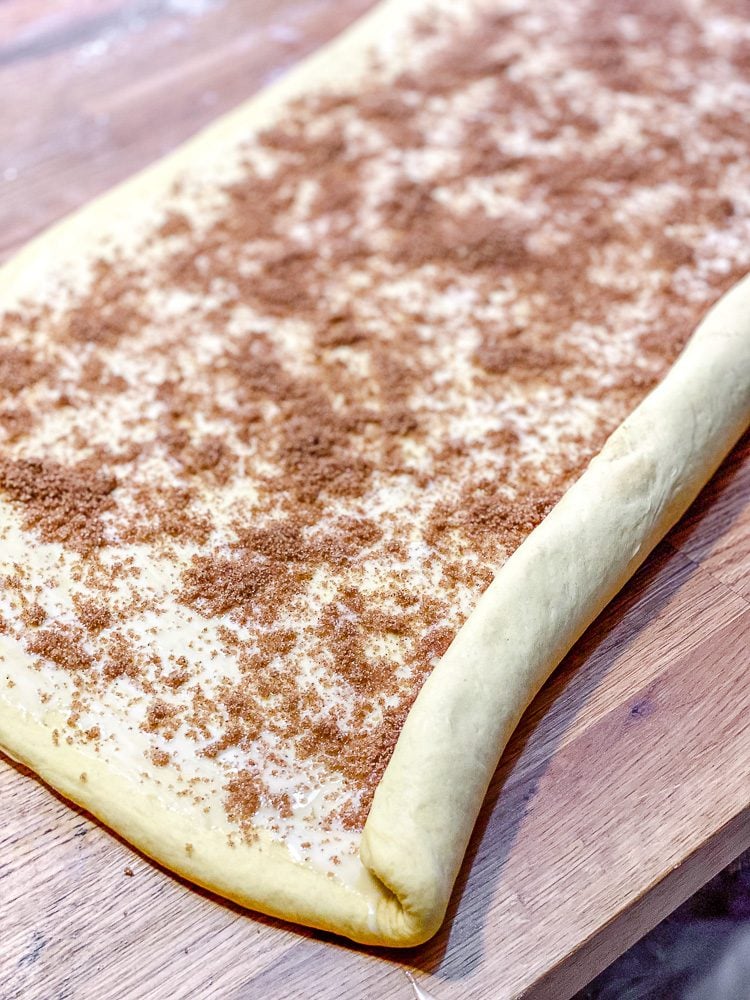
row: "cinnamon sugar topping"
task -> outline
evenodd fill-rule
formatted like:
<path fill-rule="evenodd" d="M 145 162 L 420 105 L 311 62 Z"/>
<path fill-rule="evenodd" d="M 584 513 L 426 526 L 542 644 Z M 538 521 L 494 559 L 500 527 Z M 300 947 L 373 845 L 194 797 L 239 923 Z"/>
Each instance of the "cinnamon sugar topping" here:
<path fill-rule="evenodd" d="M 130 745 L 148 782 L 163 783 L 249 839 L 263 828 L 306 859 L 345 854 L 355 840 L 413 699 L 494 574 L 583 470 L 609 434 L 665 372 L 706 309 L 750 267 L 750 204 L 740 180 L 750 151 L 750 100 L 744 78 L 748 28 L 729 1 L 661 5 L 639 0 L 540 0 L 532 10 L 439 5 L 409 33 L 401 56 L 378 51 L 361 83 L 294 101 L 271 127 L 242 139 L 231 183 L 185 198 L 178 188 L 138 247 L 93 261 L 88 288 L 67 287 L 62 307 L 27 302 L 0 320 L 0 495 L 4 503 L 4 637 L 24 645 L 40 692 L 69 719 L 63 738 L 95 745 L 103 756 Z"/>

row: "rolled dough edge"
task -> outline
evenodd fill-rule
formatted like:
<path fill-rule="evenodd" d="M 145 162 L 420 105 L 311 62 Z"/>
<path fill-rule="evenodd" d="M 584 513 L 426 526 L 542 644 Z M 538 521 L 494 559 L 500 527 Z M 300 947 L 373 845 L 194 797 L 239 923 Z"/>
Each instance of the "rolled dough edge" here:
<path fill-rule="evenodd" d="M 404 725 L 391 760 L 375 794 L 359 850 L 363 861 L 393 892 L 400 902 L 394 934 L 408 936 L 410 926 L 427 935 L 440 925 L 477 816 L 499 758 L 527 706 L 573 644 L 632 575 L 660 539 L 677 522 L 750 422 L 750 275 L 724 295 L 708 313 L 665 378 L 621 424 L 575 484 L 502 567 L 422 689 Z"/>

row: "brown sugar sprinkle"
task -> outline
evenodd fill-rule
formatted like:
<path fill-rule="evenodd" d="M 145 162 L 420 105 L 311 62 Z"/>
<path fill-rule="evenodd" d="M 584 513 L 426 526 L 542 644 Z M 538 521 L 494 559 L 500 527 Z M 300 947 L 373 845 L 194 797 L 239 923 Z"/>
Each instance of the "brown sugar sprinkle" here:
<path fill-rule="evenodd" d="M 736 181 L 750 152 L 750 105 L 741 87 L 746 60 L 736 8 L 727 0 L 658 4 L 637 0 L 540 0 L 535 9 L 455 16 L 436 9 L 414 26 L 406 63 L 395 76 L 375 60 L 362 87 L 299 99 L 273 125 L 243 144 L 234 181 L 212 195 L 213 210 L 190 215 L 178 192 L 137 251 L 96 261 L 89 284 L 58 314 L 29 302 L 0 321 L 0 493 L 38 543 L 65 546 L 57 572 L 76 584 L 71 606 L 59 607 L 18 567 L 8 567 L 3 619 L 41 666 L 64 673 L 71 725 L 101 700 L 125 690 L 140 713 L 154 765 L 185 767 L 174 734 L 186 735 L 201 766 L 217 769 L 228 818 L 251 839 L 260 812 L 281 833 L 292 821 L 288 787 L 310 793 L 334 778 L 338 788 L 321 806 L 323 829 L 359 831 L 412 701 L 493 575 L 585 468 L 608 435 L 664 374 L 707 307 L 750 268 L 750 208 Z M 88 739 L 83 723 L 65 739 Z"/>

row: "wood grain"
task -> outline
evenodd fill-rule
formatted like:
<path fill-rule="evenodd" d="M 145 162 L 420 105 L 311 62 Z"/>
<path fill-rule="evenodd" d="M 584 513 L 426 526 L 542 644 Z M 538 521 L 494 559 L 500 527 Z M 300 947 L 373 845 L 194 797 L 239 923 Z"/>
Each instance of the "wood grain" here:
<path fill-rule="evenodd" d="M 496 774 L 464 865 L 444 929 L 430 944 L 406 953 L 370 951 L 245 912 L 168 875 L 7 759 L 0 767 L 0 998 L 225 1000 L 407 1000 L 414 995 L 406 971 L 436 1000 L 530 997 L 564 1000 L 750 843 L 750 681 L 750 437 L 745 437 L 677 528 L 572 651 L 527 713 Z M 0 251 L 6 253 L 59 216 L 144 164 L 250 93 L 368 6 L 367 0 L 257 0 L 77 0 L 4 0 L 0 5 L 0 87 L 14 98 L 0 105 Z"/>

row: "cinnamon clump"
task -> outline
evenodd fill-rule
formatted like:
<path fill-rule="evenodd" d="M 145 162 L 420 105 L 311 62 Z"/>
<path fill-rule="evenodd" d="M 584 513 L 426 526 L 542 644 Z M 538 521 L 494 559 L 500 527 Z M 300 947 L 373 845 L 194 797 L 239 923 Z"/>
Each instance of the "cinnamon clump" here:
<path fill-rule="evenodd" d="M 50 370 L 49 365 L 37 360 L 29 350 L 14 346 L 0 346 L 0 385 L 7 394 L 15 394 L 33 385 L 48 374 Z"/>
<path fill-rule="evenodd" d="M 230 819 L 238 824 L 248 836 L 252 838 L 252 821 L 262 802 L 264 787 L 262 782 L 254 772 L 245 769 L 233 777 L 227 782 L 226 793 L 226 803 L 227 813 Z"/>
<path fill-rule="evenodd" d="M 124 635 L 118 632 L 114 632 L 108 638 L 102 652 L 103 667 L 102 676 L 107 683 L 112 682 L 122 677 L 127 677 L 133 680 L 137 680 L 141 672 L 141 664 L 138 656 L 132 645 Z"/>
<path fill-rule="evenodd" d="M 96 262 L 88 295 L 83 303 L 71 309 L 66 319 L 65 337 L 74 343 L 83 344 L 94 344 L 104 347 L 114 347 L 123 337 L 132 336 L 146 320 L 139 304 L 141 272 L 122 269 L 114 262 L 102 260 Z"/>
<path fill-rule="evenodd" d="M 89 632 L 96 634 L 111 626 L 113 622 L 113 614 L 107 606 L 92 599 L 78 595 L 73 599 L 79 619 Z"/>
<path fill-rule="evenodd" d="M 115 477 L 92 469 L 85 462 L 69 468 L 45 459 L 14 459 L 0 456 L 0 490 L 22 508 L 24 527 L 36 530 L 44 541 L 61 543 L 84 552 L 104 544 L 104 527 L 101 517 L 113 507 L 112 494 L 117 485 Z"/>
<path fill-rule="evenodd" d="M 93 658 L 85 648 L 83 633 L 72 627 L 59 625 L 52 628 L 42 629 L 32 634 L 27 643 L 27 649 L 34 655 L 50 661 L 63 670 L 71 672 L 88 671 L 93 665 Z"/>
<path fill-rule="evenodd" d="M 37 627 L 44 623 L 47 617 L 46 611 L 37 601 L 26 606 L 22 612 L 22 617 L 25 624 L 31 627 Z"/>
<path fill-rule="evenodd" d="M 158 732 L 167 739 L 172 739 L 177 733 L 179 710 L 162 699 L 157 698 L 150 705 L 141 728 L 145 731 L 153 733 Z"/>
<path fill-rule="evenodd" d="M 264 591 L 276 587 L 277 580 L 270 567 L 241 554 L 233 557 L 209 556 L 196 556 L 188 570 L 184 573 L 181 597 L 185 604 L 200 611 L 209 617 L 220 616 L 230 612 L 238 612 L 243 615 L 248 615 L 254 603 Z"/>

